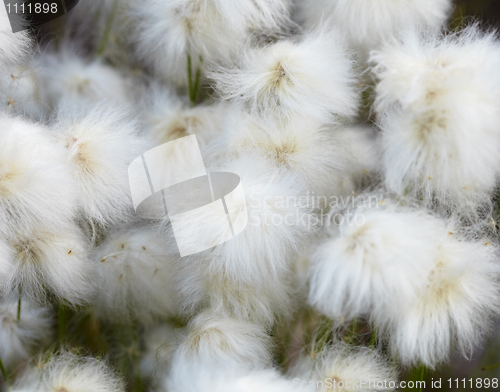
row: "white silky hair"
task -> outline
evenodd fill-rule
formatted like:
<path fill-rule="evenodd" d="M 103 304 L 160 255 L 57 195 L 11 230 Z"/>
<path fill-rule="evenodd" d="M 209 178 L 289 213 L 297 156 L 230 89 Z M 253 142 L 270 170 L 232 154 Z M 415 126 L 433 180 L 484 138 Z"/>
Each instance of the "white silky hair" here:
<path fill-rule="evenodd" d="M 99 318 L 114 322 L 127 323 L 135 319 L 143 325 L 151 324 L 155 319 L 168 317 L 176 313 L 175 293 L 172 284 L 172 265 L 174 261 L 161 236 L 147 226 L 140 226 L 109 233 L 108 237 L 95 251 L 94 263 L 100 292 L 92 310 Z"/>
<path fill-rule="evenodd" d="M 377 130 L 372 126 L 360 124 L 343 127 L 335 131 L 339 140 L 339 145 L 346 150 L 349 164 L 345 168 L 349 176 L 344 187 L 348 187 L 350 182 L 352 187 L 357 191 L 363 189 L 376 183 L 375 177 L 378 176 L 381 169 L 380 165 L 381 155 L 378 139 Z"/>
<path fill-rule="evenodd" d="M 401 207 L 375 194 L 365 194 L 353 201 L 354 208 L 350 208 L 342 215 L 337 234 L 330 237 L 315 251 L 310 264 L 310 285 L 309 302 L 327 316 L 337 319 L 350 319 L 360 316 L 385 315 L 385 309 L 393 307 L 398 308 L 415 299 L 418 290 L 423 288 L 427 282 L 427 269 L 438 249 L 440 240 L 447 237 L 447 228 L 444 222 L 422 211 Z"/>
<path fill-rule="evenodd" d="M 293 173 L 306 192 L 309 204 L 313 204 L 313 198 L 324 200 L 334 196 L 349 196 L 354 189 L 349 188 L 350 183 L 345 179 L 356 158 L 351 152 L 352 148 L 350 140 L 346 140 L 336 129 L 308 119 L 304 119 L 291 123 L 286 126 L 278 126 L 273 122 L 261 121 L 238 110 L 233 110 L 224 124 L 224 133 L 212 142 L 205 151 L 208 160 L 216 162 L 219 158 L 215 152 L 222 152 L 225 156 L 236 157 L 247 155 L 256 155 L 259 159 L 264 160 L 276 171 L 276 175 L 285 177 Z"/>
<path fill-rule="evenodd" d="M 483 33 L 477 25 L 470 25 L 461 32 L 443 36 L 412 31 L 403 35 L 401 40 L 389 43 L 370 55 L 374 73 L 378 80 L 375 105 L 382 132 L 380 143 L 383 154 L 382 163 L 386 186 L 394 192 L 422 198 L 425 204 L 430 205 L 436 200 L 444 207 L 459 209 L 464 212 L 473 211 L 483 204 L 487 204 L 499 177 L 500 127 L 500 81 L 496 71 L 500 65 L 500 45 L 495 33 Z"/>
<path fill-rule="evenodd" d="M 65 163 L 64 150 L 60 148 L 51 141 L 48 130 L 44 126 L 23 120 L 21 118 L 0 114 L 0 122 L 2 129 L 0 136 L 0 233 L 5 236 L 18 236 L 36 229 L 60 230 L 76 215 L 76 187 L 69 168 Z"/>
<path fill-rule="evenodd" d="M 24 295 L 33 301 L 45 302 L 49 292 L 60 300 L 64 300 L 70 305 L 80 305 L 91 301 L 94 293 L 93 272 L 88 253 L 90 248 L 89 240 L 83 235 L 81 228 L 72 222 L 61 226 L 58 230 L 51 230 L 41 227 L 27 233 L 20 233 L 10 238 L 9 243 L 14 252 L 13 264 L 5 283 L 4 292 L 7 293 L 18 292 L 21 288 Z"/>
<path fill-rule="evenodd" d="M 125 384 L 118 376 L 114 370 L 110 367 L 104 359 L 98 359 L 74 354 L 69 351 L 64 351 L 53 355 L 47 360 L 41 358 L 38 365 L 28 368 L 24 375 L 17 380 L 13 390 L 20 391 L 26 390 L 33 391 L 62 391 L 95 392 L 125 392 Z"/>
<path fill-rule="evenodd" d="M 449 236 L 441 244 L 435 255 L 431 268 L 426 268 L 427 280 L 426 285 L 421 288 L 413 300 L 396 307 L 386 307 L 385 314 L 375 318 L 374 322 L 381 334 L 386 335 L 392 355 L 398 358 L 398 362 L 404 366 L 411 366 L 421 362 L 431 369 L 446 361 L 455 350 L 469 359 L 474 350 L 482 341 L 491 328 L 500 308 L 500 265 L 498 261 L 499 249 L 487 239 L 479 240 L 468 240 L 456 232 L 451 225 Z"/>
<path fill-rule="evenodd" d="M 115 106 L 101 102 L 92 107 L 77 111 L 60 109 L 57 118 L 52 127 L 52 135 L 58 146 L 65 151 L 66 161 L 77 184 L 78 194 L 77 204 L 81 217 L 92 224 L 96 223 L 106 227 L 127 219 L 133 211 L 128 176 L 128 166 L 136 158 L 149 149 L 151 143 L 147 138 L 141 135 L 136 124 L 136 120 L 124 113 L 124 108 Z"/>
<path fill-rule="evenodd" d="M 92 105 L 97 101 L 108 101 L 116 105 L 131 105 L 133 98 L 131 94 L 133 83 L 131 79 L 117 69 L 106 64 L 100 59 L 90 60 L 78 54 L 76 50 L 66 48 L 60 51 L 45 53 L 39 57 L 39 66 L 40 78 L 39 93 L 43 101 L 55 111 L 63 103 L 66 107 L 74 104 L 77 108 L 83 105 Z M 64 44 L 69 47 L 69 42 Z"/>
<path fill-rule="evenodd" d="M 366 52 L 379 46 L 384 42 L 389 40 L 411 24 L 430 29 L 440 29 L 452 11 L 452 0 L 409 0 L 404 2 L 392 0 L 373 0 L 368 2 L 363 0 L 298 0 L 298 17 L 307 26 L 314 26 L 320 23 L 326 23 L 337 27 L 346 33 L 351 45 Z"/>
<path fill-rule="evenodd" d="M 52 309 L 45 307 L 41 307 L 24 298 L 21 300 L 21 310 L 18 317 L 18 300 L 10 297 L 0 301 L 0 336 L 0 358 L 7 369 L 12 369 L 19 365 L 20 361 L 26 361 L 38 350 L 47 346 L 50 342 L 52 337 L 53 318 Z"/>
<path fill-rule="evenodd" d="M 145 91 L 143 102 L 142 119 L 148 132 L 149 137 L 153 140 L 155 145 L 159 145 L 185 136 L 196 135 L 197 141 L 199 145 L 202 149 L 214 139 L 222 133 L 222 129 L 229 109 L 226 104 L 216 103 L 196 106 L 191 108 L 187 103 L 174 94 L 171 89 L 163 88 L 155 86 Z"/>
<path fill-rule="evenodd" d="M 347 390 L 352 391 L 395 391 L 397 384 L 397 372 L 377 350 L 373 350 L 366 347 L 353 347 L 341 342 L 337 342 L 327 346 L 315 358 L 303 355 L 295 365 L 288 371 L 288 375 L 307 383 L 312 390 L 327 391 Z"/>
<path fill-rule="evenodd" d="M 178 346 L 172 354 L 172 367 L 168 373 L 175 374 L 176 363 L 188 362 L 203 364 L 218 364 L 222 366 L 228 363 L 234 363 L 246 368 L 263 367 L 271 366 L 272 360 L 272 352 L 273 344 L 271 338 L 264 327 L 256 323 L 242 320 L 208 309 L 199 313 L 190 321 L 181 338 Z"/>
<path fill-rule="evenodd" d="M 7 65 L 18 63 L 24 59 L 28 54 L 30 52 L 33 45 L 32 40 L 27 30 L 15 33 L 13 33 L 7 11 L 7 6 L 3 7 L 0 7 L 0 64 L 2 68 Z M 19 15 L 12 9 L 11 16 L 17 23 L 22 24 L 26 22 L 21 21 L 21 16 Z M 12 3 L 10 7 L 14 7 Z"/>
<path fill-rule="evenodd" d="M 2 98 L 0 101 L 0 110 L 8 114 L 21 116 L 29 120 L 43 121 L 51 111 L 50 106 L 40 99 L 39 92 L 39 69 L 37 61 L 31 60 L 18 64 L 6 66 L 5 72 L 0 74 L 0 90 L 2 93 Z"/>
<path fill-rule="evenodd" d="M 171 359 L 173 353 L 184 335 L 182 328 L 176 328 L 171 322 L 166 322 L 148 329 L 144 340 L 145 350 L 141 357 L 139 366 L 142 374 L 157 384 L 159 379 L 161 379 L 165 371 L 165 368 Z"/>
<path fill-rule="evenodd" d="M 231 0 L 140 0 L 132 6 L 130 17 L 138 29 L 135 41 L 138 56 L 152 66 L 156 74 L 165 79 L 173 80 L 179 84 L 186 84 L 187 76 L 188 56 L 190 56 L 193 74 L 207 62 L 225 62 L 232 59 L 240 46 L 250 39 L 254 32 L 267 34 L 280 31 L 283 26 L 289 24 L 288 13 L 288 1 L 284 0 L 241 0 L 236 2 Z"/>
<path fill-rule="evenodd" d="M 248 369 L 242 368 L 234 364 L 227 364 L 224 368 L 218 367 L 208 363 L 204 363 L 194 368 L 189 365 L 179 366 L 175 368 L 178 373 L 177 377 L 165 377 L 162 385 L 159 389 L 160 392 L 194 392 L 202 390 L 209 392 L 251 392 L 255 391 L 270 392 L 289 392 L 295 388 L 295 384 L 281 375 L 279 371 L 271 368 L 265 369 Z M 196 372 L 196 379 L 190 377 L 194 369 Z M 312 391 L 312 389 L 303 388 L 306 391 Z"/>
<path fill-rule="evenodd" d="M 279 176 L 276 171 L 263 160 L 251 155 L 245 155 L 236 159 L 219 161 L 216 165 L 208 167 L 210 172 L 231 172 L 240 176 L 246 200 L 247 212 L 236 207 L 228 207 L 233 215 L 233 224 L 238 227 L 246 218 L 243 213 L 248 213 L 248 224 L 245 230 L 232 239 L 216 247 L 182 259 L 175 274 L 177 288 L 184 313 L 191 314 L 201 307 L 210 306 L 214 309 L 223 309 L 230 314 L 242 319 L 272 325 L 277 316 L 289 314 L 292 308 L 293 292 L 292 281 L 293 257 L 304 245 L 311 231 L 315 231 L 316 227 L 308 227 L 307 217 L 311 210 L 308 206 L 297 206 L 297 201 L 304 193 L 293 175 Z M 192 222 L 193 228 L 203 222 L 203 217 L 197 216 L 197 220 Z M 228 223 L 225 213 L 221 218 L 220 224 Z M 198 241 L 204 241 L 200 238 L 192 239 Z M 212 230 L 219 226 L 214 224 Z"/>
<path fill-rule="evenodd" d="M 287 122 L 306 117 L 319 122 L 336 122 L 339 118 L 352 118 L 357 112 L 359 98 L 355 82 L 354 63 L 341 33 L 337 30 L 321 27 L 306 33 L 299 37 L 282 40 L 264 47 L 243 47 L 234 65 L 230 67 L 226 65 L 214 66 L 207 76 L 213 81 L 216 91 L 222 99 L 240 103 L 253 115 L 269 121 Z"/>
<path fill-rule="evenodd" d="M 0 237 L 0 293 L 6 290 L 5 288 L 14 268 L 14 250 L 6 240 Z"/>

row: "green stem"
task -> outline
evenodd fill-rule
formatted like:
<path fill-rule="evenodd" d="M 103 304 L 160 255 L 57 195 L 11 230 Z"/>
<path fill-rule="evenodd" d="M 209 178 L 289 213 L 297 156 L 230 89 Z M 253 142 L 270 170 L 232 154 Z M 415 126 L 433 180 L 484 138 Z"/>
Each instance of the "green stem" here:
<path fill-rule="evenodd" d="M 356 325 L 357 323 L 357 318 L 354 318 L 352 321 L 351 326 L 350 328 L 348 338 L 349 336 L 349 342 L 351 343 L 354 337 Z"/>
<path fill-rule="evenodd" d="M 6 370 L 1 359 L 0 360 L 0 370 L 5 381 L 8 387 L 10 388 L 11 384 Z"/>
<path fill-rule="evenodd" d="M 424 383 L 423 383 L 425 375 L 425 365 L 422 365 L 421 367 L 420 382 L 421 380 L 420 387 L 420 392 L 424 391 L 423 390 L 423 387 Z"/>
<path fill-rule="evenodd" d="M 117 7 L 118 5 L 118 0 L 114 0 L 114 2 L 106 23 L 105 29 L 98 49 L 97 56 L 98 57 L 102 57 L 106 48 L 108 42 L 115 16 Z"/>
<path fill-rule="evenodd" d="M 196 70 L 195 76 L 193 81 L 193 66 L 191 57 L 188 53 L 187 58 L 187 65 L 189 98 L 191 107 L 195 106 L 197 101 L 200 87 L 201 73 L 201 69 L 199 66 Z M 200 64 L 203 60 L 200 55 Z"/>
<path fill-rule="evenodd" d="M 495 364 L 494 364 L 483 368 L 482 370 L 484 371 L 492 369 L 498 367 L 500 367 L 500 362 Z"/>
<path fill-rule="evenodd" d="M 19 289 L 18 307 L 17 310 L 17 322 L 19 323 L 21 319 L 22 300 L 22 286 L 20 286 Z"/>
<path fill-rule="evenodd" d="M 58 315 L 58 321 L 57 334 L 59 346 L 60 345 L 64 344 L 63 343 L 66 330 L 68 315 L 68 313 L 64 303 L 60 302 L 59 304 Z"/>
<path fill-rule="evenodd" d="M 376 330 L 377 329 L 373 328 L 371 334 L 370 345 L 370 349 L 374 349 L 376 340 Z"/>
<path fill-rule="evenodd" d="M 191 104 L 193 104 L 192 99 L 191 101 L 192 95 L 193 84 L 192 77 L 192 62 L 191 57 L 188 53 L 187 58 L 187 65 L 188 83 L 189 97 Z"/>
<path fill-rule="evenodd" d="M 319 344 L 316 351 L 318 353 L 320 353 L 323 349 L 325 345 L 327 340 L 330 333 L 331 328 L 333 324 L 333 320 L 328 320 L 325 327 L 322 331 L 320 341 L 319 339 Z"/>

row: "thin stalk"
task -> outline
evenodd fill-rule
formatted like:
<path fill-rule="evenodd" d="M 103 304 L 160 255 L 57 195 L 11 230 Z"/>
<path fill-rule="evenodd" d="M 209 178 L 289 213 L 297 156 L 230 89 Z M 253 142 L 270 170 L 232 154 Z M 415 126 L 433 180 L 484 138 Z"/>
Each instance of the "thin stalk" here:
<path fill-rule="evenodd" d="M 114 0 L 114 2 L 106 23 L 104 33 L 101 39 L 97 54 L 97 57 L 102 57 L 106 48 L 108 42 L 115 16 L 117 7 L 118 5 L 118 0 Z"/>
<path fill-rule="evenodd" d="M 188 83 L 189 97 L 191 104 L 192 106 L 193 104 L 191 97 L 192 98 L 193 83 L 192 78 L 192 62 L 191 57 L 188 53 L 187 58 L 187 65 Z"/>
<path fill-rule="evenodd" d="M 484 371 L 492 369 L 498 367 L 500 367 L 500 362 L 483 368 L 482 367 L 482 371 Z"/>
<path fill-rule="evenodd" d="M 188 84 L 188 89 L 190 104 L 191 108 L 195 106 L 198 98 L 200 86 L 201 76 L 201 68 L 197 67 L 193 81 L 193 66 L 191 57 L 188 53 L 187 58 L 187 62 Z M 203 60 L 200 55 L 200 64 Z"/>
<path fill-rule="evenodd" d="M 62 345 L 63 343 L 64 338 L 66 329 L 68 315 L 67 314 L 67 310 L 65 307 L 63 303 L 59 303 L 58 316 L 57 336 L 59 345 Z"/>
<path fill-rule="evenodd" d="M 352 321 L 351 326 L 348 337 L 349 337 L 349 342 L 351 343 L 354 337 L 356 325 L 357 323 L 357 318 L 354 318 Z"/>
<path fill-rule="evenodd" d="M 333 320 L 328 320 L 327 324 L 325 328 L 322 332 L 321 339 L 318 341 L 320 342 L 316 351 L 318 353 L 320 353 L 323 349 L 330 333 L 330 330 L 333 324 Z"/>
<path fill-rule="evenodd" d="M 371 334 L 370 345 L 370 349 L 374 349 L 376 340 L 376 330 L 377 329 L 373 328 Z"/>
<path fill-rule="evenodd" d="M 20 286 L 19 289 L 18 307 L 17 310 L 17 322 L 19 323 L 21 319 L 22 300 L 22 286 Z"/>
<path fill-rule="evenodd" d="M 420 383 L 420 392 L 424 391 L 423 390 L 424 381 L 425 373 L 425 365 L 423 365 L 421 366 Z"/>
<path fill-rule="evenodd" d="M 0 360 L 0 370 L 5 381 L 8 387 L 10 388 L 11 384 L 6 370 L 1 359 Z"/>

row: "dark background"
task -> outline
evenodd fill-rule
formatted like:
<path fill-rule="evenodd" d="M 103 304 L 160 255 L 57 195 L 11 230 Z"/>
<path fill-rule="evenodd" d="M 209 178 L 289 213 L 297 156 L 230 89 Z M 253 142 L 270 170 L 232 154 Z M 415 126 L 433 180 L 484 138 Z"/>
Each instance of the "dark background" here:
<path fill-rule="evenodd" d="M 463 20 L 472 17 L 470 16 L 475 16 L 492 26 L 500 27 L 500 0 L 455 0 L 455 4 L 456 6 L 453 15 L 452 24 L 457 26 L 461 24 Z"/>

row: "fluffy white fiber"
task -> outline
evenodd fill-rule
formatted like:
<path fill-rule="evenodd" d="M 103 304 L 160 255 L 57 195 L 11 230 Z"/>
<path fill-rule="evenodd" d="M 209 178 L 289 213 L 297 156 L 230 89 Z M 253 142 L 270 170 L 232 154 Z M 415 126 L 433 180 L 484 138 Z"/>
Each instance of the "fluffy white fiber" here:
<path fill-rule="evenodd" d="M 7 12 L 7 7 L 3 5 L 0 9 L 0 66 L 5 67 L 3 66 L 21 61 L 28 53 L 32 45 L 31 38 L 27 30 L 15 33 L 12 30 Z M 18 15 L 17 16 L 13 11 L 11 16 L 17 20 L 21 24 L 23 23 Z"/>
<path fill-rule="evenodd" d="M 50 342 L 52 335 L 53 317 L 49 308 L 38 307 L 26 300 L 23 301 L 18 321 L 18 300 L 5 300 L 0 305 L 0 357 L 3 363 L 6 368 L 12 368 L 18 364 L 20 360 L 28 360 L 30 356 L 34 354 L 34 349 L 46 346 Z"/>
<path fill-rule="evenodd" d="M 98 59 L 94 60 L 88 60 L 69 49 L 54 53 L 45 53 L 39 66 L 41 75 L 40 82 L 40 95 L 45 103 L 56 109 L 62 104 L 66 106 L 73 105 L 77 107 L 84 105 L 91 105 L 98 101 L 109 101 L 114 104 L 123 105 L 129 105 L 132 99 L 131 92 L 132 82 L 116 69 L 104 63 Z"/>
<path fill-rule="evenodd" d="M 103 392 L 125 392 L 125 384 L 104 360 L 78 356 L 68 351 L 64 351 L 56 355 L 51 356 L 47 362 L 42 361 L 39 366 L 28 369 L 25 375 L 18 380 L 14 386 L 14 390 L 19 391 L 25 390 L 34 391 L 38 391 Z"/>
<path fill-rule="evenodd" d="M 269 366 L 272 362 L 271 352 L 272 346 L 272 341 L 266 330 L 259 324 L 225 316 L 224 313 L 215 313 L 211 311 L 204 311 L 195 316 L 186 328 L 185 335 L 173 354 L 171 374 L 175 374 L 177 366 L 184 367 L 183 362 L 192 363 L 193 367 L 214 364 L 224 365 L 228 363 L 237 364 L 244 368 L 248 368 Z"/>
<path fill-rule="evenodd" d="M 193 72 L 207 62 L 223 62 L 233 58 L 237 49 L 255 34 L 275 32 L 288 21 L 287 0 L 242 0 L 238 1 L 228 0 L 143 0 L 137 2 L 131 10 L 131 19 L 137 27 L 138 32 L 135 39 L 138 55 L 148 63 L 154 66 L 156 73 L 165 78 L 171 79 L 186 85 L 188 56 L 191 58 Z"/>
<path fill-rule="evenodd" d="M 159 145 L 183 137 L 195 134 L 201 149 L 209 143 L 221 133 L 229 108 L 224 104 L 218 104 L 202 105 L 191 108 L 171 91 L 167 89 L 153 88 L 144 93 L 144 108 L 143 119 L 149 135 L 156 145 Z"/>
<path fill-rule="evenodd" d="M 325 126 L 318 122 L 304 119 L 290 124 L 286 127 L 277 126 L 272 122 L 255 121 L 255 119 L 236 110 L 233 110 L 232 117 L 225 126 L 226 132 L 209 146 L 208 151 L 209 157 L 213 153 L 212 149 L 223 153 L 230 157 L 249 156 L 255 156 L 255 160 L 263 160 L 280 176 L 287 176 L 294 175 L 298 184 L 302 185 L 307 194 L 304 202 L 314 205 L 314 198 L 328 198 L 333 195 L 340 196 L 345 194 L 349 195 L 351 190 L 346 191 L 346 172 L 353 166 L 355 158 L 350 152 L 352 148 L 350 141 L 346 141 L 336 130 Z"/>
<path fill-rule="evenodd" d="M 360 316 L 373 315 L 385 315 L 385 308 L 401 308 L 415 299 L 417 290 L 421 289 L 426 285 L 429 266 L 436 254 L 441 241 L 448 236 L 445 223 L 421 211 L 402 208 L 375 194 L 367 194 L 353 201 L 356 208 L 350 209 L 339 218 L 338 234 L 334 235 L 318 248 L 310 263 L 310 287 L 309 302 L 330 317 L 338 319 L 342 318 L 349 319 Z"/>
<path fill-rule="evenodd" d="M 403 1 L 395 0 L 298 0 L 298 14 L 300 19 L 304 20 L 307 26 L 314 26 L 322 22 L 326 22 L 338 28 L 346 33 L 352 46 L 366 50 L 374 49 L 379 45 L 395 36 L 410 25 L 415 25 L 425 29 L 437 29 L 442 26 L 450 14 L 452 7 L 452 0 L 407 0 Z"/>
<path fill-rule="evenodd" d="M 303 385 L 317 391 L 357 391 L 361 392 L 376 391 L 395 391 L 397 384 L 397 372 L 377 351 L 366 348 L 355 348 L 343 343 L 338 342 L 329 346 L 315 358 L 303 356 L 299 361 L 289 372 L 291 376 L 295 378 L 295 388 Z M 297 382 L 297 378 L 302 382 L 307 382 L 307 384 L 301 384 Z"/>
<path fill-rule="evenodd" d="M 93 291 L 92 271 L 88 253 L 90 244 L 78 226 L 69 223 L 53 231 L 41 227 L 28 233 L 21 233 L 11 238 L 9 243 L 14 252 L 13 266 L 6 280 L 5 292 L 17 292 L 22 289 L 23 294 L 35 301 L 44 301 L 48 292 L 72 305 L 77 305 L 90 301 Z"/>
<path fill-rule="evenodd" d="M 432 368 L 448 359 L 452 350 L 456 350 L 469 359 L 474 349 L 481 341 L 492 325 L 493 320 L 499 312 L 500 297 L 498 248 L 486 240 L 478 241 L 467 241 L 452 233 L 440 245 L 432 262 L 431 269 L 425 268 L 426 284 L 418 293 L 415 299 L 397 307 L 387 307 L 386 314 L 375 321 L 382 333 L 387 333 L 390 338 L 389 343 L 392 354 L 398 357 L 401 364 L 409 366 L 420 363 Z"/>
<path fill-rule="evenodd" d="M 5 72 L 0 73 L 0 90 L 1 94 L 0 103 L 0 108 L 6 113 L 23 116 L 26 118 L 41 121 L 49 112 L 49 105 L 42 100 L 40 94 L 39 77 L 37 65 L 34 61 L 34 63 L 24 63 L 21 65 L 13 65 L 6 67 Z"/>
<path fill-rule="evenodd" d="M 97 248 L 94 268 L 98 275 L 97 279 L 100 292 L 95 305 L 95 311 L 98 317 L 120 323 L 126 323 L 132 320 L 138 320 L 143 324 L 148 324 L 155 318 L 168 316 L 176 312 L 174 292 L 172 285 L 172 256 L 168 254 L 167 248 L 162 237 L 152 230 L 144 227 L 138 227 L 131 229 L 114 232 Z"/>
<path fill-rule="evenodd" d="M 252 370 L 244 369 L 233 364 L 229 364 L 222 368 L 207 364 L 196 369 L 196 378 L 191 378 L 187 375 L 192 374 L 193 369 L 187 367 L 183 368 L 177 367 L 178 374 L 185 377 L 165 378 L 162 387 L 158 391 L 165 392 L 195 392 L 201 390 L 209 392 L 251 392 L 255 391 L 270 392 L 288 392 L 295 389 L 293 382 L 286 379 L 276 370 L 272 369 L 254 369 Z M 305 392 L 313 389 L 304 388 Z"/>
<path fill-rule="evenodd" d="M 424 203 L 431 204 L 434 198 L 443 204 L 468 210 L 486 202 L 494 188 L 499 175 L 500 159 L 500 79 L 497 71 L 500 66 L 500 45 L 494 33 L 482 33 L 477 26 L 472 25 L 461 32 L 443 37 L 438 35 L 408 34 L 400 41 L 385 45 L 381 50 L 372 53 L 371 59 L 375 75 L 380 80 L 376 88 L 376 108 L 381 125 L 382 133 L 383 166 L 386 186 L 399 194 L 408 193 L 424 199 Z"/>
<path fill-rule="evenodd" d="M 118 107 L 114 108 L 103 104 L 98 104 L 88 110 L 75 111 L 71 110 L 63 110 L 59 113 L 57 121 L 53 126 L 53 136 L 58 146 L 66 152 L 66 161 L 77 184 L 78 194 L 78 204 L 82 217 L 91 222 L 107 225 L 124 219 L 132 210 L 132 206 L 128 176 L 128 166 L 136 158 L 149 149 L 150 143 L 147 139 L 139 135 L 135 120 L 131 119 Z"/>
<path fill-rule="evenodd" d="M 75 186 L 69 167 L 65 164 L 64 151 L 52 142 L 48 135 L 49 131 L 43 126 L 22 120 L 18 118 L 0 114 L 0 122 L 2 129 L 0 136 L 0 233 L 7 236 L 23 234 L 32 230 L 59 230 L 67 224 L 68 220 L 74 218 L 76 201 Z"/>
<path fill-rule="evenodd" d="M 273 324 L 276 316 L 287 314 L 291 311 L 293 289 L 291 282 L 294 255 L 303 247 L 308 236 L 318 228 L 308 220 L 311 209 L 308 205 L 299 205 L 299 197 L 304 194 L 301 186 L 293 175 L 279 176 L 274 169 L 262 160 L 246 155 L 233 160 L 223 161 L 209 168 L 213 172 L 232 172 L 240 176 L 246 199 L 247 213 L 242 209 L 229 207 L 236 226 L 240 225 L 248 213 L 248 225 L 244 231 L 231 240 L 209 250 L 182 259 L 176 272 L 178 289 L 184 309 L 189 313 L 201 306 L 210 306 L 214 309 L 223 309 L 236 317 L 269 325 Z M 204 220 L 200 217 L 193 221 L 191 225 L 200 225 Z M 219 217 L 224 222 L 228 222 L 225 214 Z M 214 224 L 210 230 L 220 226 Z M 200 237 L 192 241 L 203 241 Z"/>
<path fill-rule="evenodd" d="M 284 121 L 304 117 L 323 122 L 333 122 L 339 117 L 350 117 L 355 115 L 358 105 L 358 97 L 354 81 L 353 63 L 343 37 L 338 30 L 319 28 L 298 38 L 282 40 L 262 48 L 243 48 L 234 67 L 220 66 L 208 74 L 215 84 L 215 88 L 222 98 L 242 103 L 251 114 L 267 119 Z"/>

